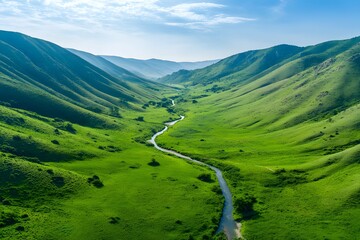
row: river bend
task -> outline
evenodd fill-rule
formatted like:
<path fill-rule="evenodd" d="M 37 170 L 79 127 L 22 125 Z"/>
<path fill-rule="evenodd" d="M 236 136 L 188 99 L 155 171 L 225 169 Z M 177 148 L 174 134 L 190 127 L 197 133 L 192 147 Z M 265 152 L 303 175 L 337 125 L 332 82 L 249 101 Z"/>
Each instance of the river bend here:
<path fill-rule="evenodd" d="M 175 151 L 163 148 L 159 146 L 156 142 L 156 138 L 160 135 L 167 131 L 169 127 L 174 125 L 185 118 L 184 116 L 180 116 L 180 119 L 171 122 L 165 123 L 165 128 L 162 130 L 154 134 L 149 142 L 153 144 L 155 148 L 161 151 L 178 157 L 189 161 L 194 162 L 200 165 L 206 166 L 214 171 L 215 171 L 221 190 L 225 200 L 221 219 L 218 228 L 217 232 L 224 232 L 228 240 L 230 240 L 241 237 L 240 230 L 240 223 L 235 222 L 232 214 L 233 208 L 232 196 L 229 188 L 222 174 L 221 170 L 213 166 L 197 160 L 191 158 Z"/>

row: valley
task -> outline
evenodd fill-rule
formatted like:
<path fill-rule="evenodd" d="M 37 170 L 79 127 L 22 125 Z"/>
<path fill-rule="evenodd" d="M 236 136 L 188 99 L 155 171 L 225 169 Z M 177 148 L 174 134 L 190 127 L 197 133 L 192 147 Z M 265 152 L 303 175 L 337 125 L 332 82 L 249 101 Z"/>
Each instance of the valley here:
<path fill-rule="evenodd" d="M 144 78 L 101 57 L 88 53 L 65 49 L 52 43 L 17 33 L 0 31 L 0 239 L 235 239 L 235 221 L 241 224 L 241 239 L 356 239 L 360 234 L 360 166 L 360 80 L 360 38 L 328 42 L 306 47 L 285 45 L 239 53 L 197 70 L 181 70 L 153 81 Z M 224 216 L 229 218 L 224 227 Z"/>

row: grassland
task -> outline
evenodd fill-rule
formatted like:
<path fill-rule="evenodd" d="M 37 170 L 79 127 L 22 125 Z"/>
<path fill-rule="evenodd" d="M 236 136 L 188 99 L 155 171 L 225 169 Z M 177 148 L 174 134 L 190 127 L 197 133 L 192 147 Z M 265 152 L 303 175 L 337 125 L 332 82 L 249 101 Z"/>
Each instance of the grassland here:
<path fill-rule="evenodd" d="M 162 80 L 177 85 L 178 90 L 149 82 L 93 56 L 88 56 L 97 67 L 53 44 L 19 34 L 0 31 L 0 239 L 221 239 L 225 236 L 214 236 L 221 216 L 223 201 L 216 181 L 210 183 L 199 180 L 199 176 L 205 173 L 215 177 L 209 169 L 167 155 L 156 150 L 146 142 L 154 133 L 163 128 L 163 123 L 184 113 L 187 117 L 158 138 L 159 144 L 215 166 L 222 169 L 233 194 L 236 218 L 243 223 L 242 232 L 246 239 L 355 239 L 360 237 L 360 176 L 359 172 L 360 154 L 360 87 L 358 78 L 360 71 L 360 38 L 330 42 L 304 48 L 283 45 L 272 48 L 235 55 L 207 68 L 194 71 L 181 71 Z M 171 106 L 170 96 L 176 99 L 176 107 Z M 126 79 L 117 78 L 117 73 Z"/>
<path fill-rule="evenodd" d="M 221 214 L 222 204 L 222 196 L 215 193 L 216 183 L 201 182 L 197 177 L 202 173 L 210 170 L 164 154 L 145 144 L 144 140 L 149 139 L 153 132 L 162 128 L 162 123 L 172 117 L 164 108 L 151 106 L 141 113 L 144 121 L 133 120 L 140 114 L 132 111 L 125 112 L 120 124 L 116 118 L 111 119 L 117 127 L 112 129 L 97 129 L 71 124 L 73 131 L 62 130 L 61 126 L 69 123 L 39 116 L 34 113 L 0 106 L 2 112 L 0 126 L 2 134 L 2 154 L 0 158 L 1 170 L 1 201 L 0 238 L 5 239 L 182 239 L 209 237 L 213 235 Z M 88 180 L 97 175 L 103 186 Z M 160 163 L 160 167 L 149 165 L 153 158 Z"/>
<path fill-rule="evenodd" d="M 317 59 L 317 54 L 321 52 L 321 58 L 306 67 L 302 64 L 310 58 L 292 58 L 272 69 L 257 73 L 257 77 L 248 79 L 241 71 L 217 78 L 211 71 L 220 67 L 215 65 L 206 70 L 199 70 L 190 73 L 191 77 L 183 83 L 186 87 L 178 99 L 178 110 L 186 114 L 186 119 L 178 124 L 170 131 L 159 137 L 159 144 L 207 162 L 222 169 L 234 195 L 235 215 L 243 224 L 243 234 L 246 239 L 357 239 L 360 235 L 360 204 L 359 200 L 360 184 L 360 164 L 359 69 L 357 62 L 359 49 L 358 44 L 344 50 L 344 46 L 350 42 L 330 43 L 312 47 L 311 51 L 318 48 L 323 50 L 312 52 L 311 59 Z M 197 76 L 202 71 L 210 75 Z M 247 71 L 253 67 L 247 66 Z"/>

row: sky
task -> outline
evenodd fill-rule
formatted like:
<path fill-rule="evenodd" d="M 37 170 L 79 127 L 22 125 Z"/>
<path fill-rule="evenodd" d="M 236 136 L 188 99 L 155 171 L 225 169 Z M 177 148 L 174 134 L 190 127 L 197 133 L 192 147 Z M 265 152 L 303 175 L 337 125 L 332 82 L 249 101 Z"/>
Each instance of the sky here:
<path fill-rule="evenodd" d="M 178 61 L 197 61 L 224 58 L 231 55 L 249 50 L 265 48 L 280 44 L 289 44 L 301 46 L 307 46 L 330 40 L 345 39 L 360 36 L 360 0 L 199 0 L 92 0 L 0 0 L 0 29 L 19 32 L 53 42 L 63 47 L 86 51 L 98 55 L 112 55 L 142 59 L 155 58 Z"/>

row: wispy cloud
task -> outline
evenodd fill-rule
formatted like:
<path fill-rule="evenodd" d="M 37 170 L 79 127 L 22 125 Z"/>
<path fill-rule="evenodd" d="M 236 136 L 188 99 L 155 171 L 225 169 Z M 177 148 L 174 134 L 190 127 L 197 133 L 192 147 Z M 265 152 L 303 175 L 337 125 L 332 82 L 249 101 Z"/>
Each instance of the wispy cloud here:
<path fill-rule="evenodd" d="M 289 2 L 289 0 L 279 0 L 279 2 L 274 7 L 273 6 L 271 10 L 275 13 L 278 14 L 284 14 L 284 11 Z"/>
<path fill-rule="evenodd" d="M 215 25 L 226 24 L 234 24 L 249 21 L 253 21 L 254 19 L 237 16 L 230 16 L 224 13 L 227 6 L 220 4 L 208 2 L 201 2 L 183 3 L 170 5 L 165 5 L 166 1 L 162 0 L 28 0 L 24 1 L 6 0 L 0 0 L 1 8 L 0 12 L 17 15 L 23 13 L 24 17 L 35 19 L 44 20 L 59 18 L 63 21 L 72 22 L 89 23 L 97 25 L 117 25 L 125 19 L 131 19 L 141 21 L 152 22 L 158 24 L 164 24 L 170 26 L 182 27 L 194 29 L 208 29 Z"/>

